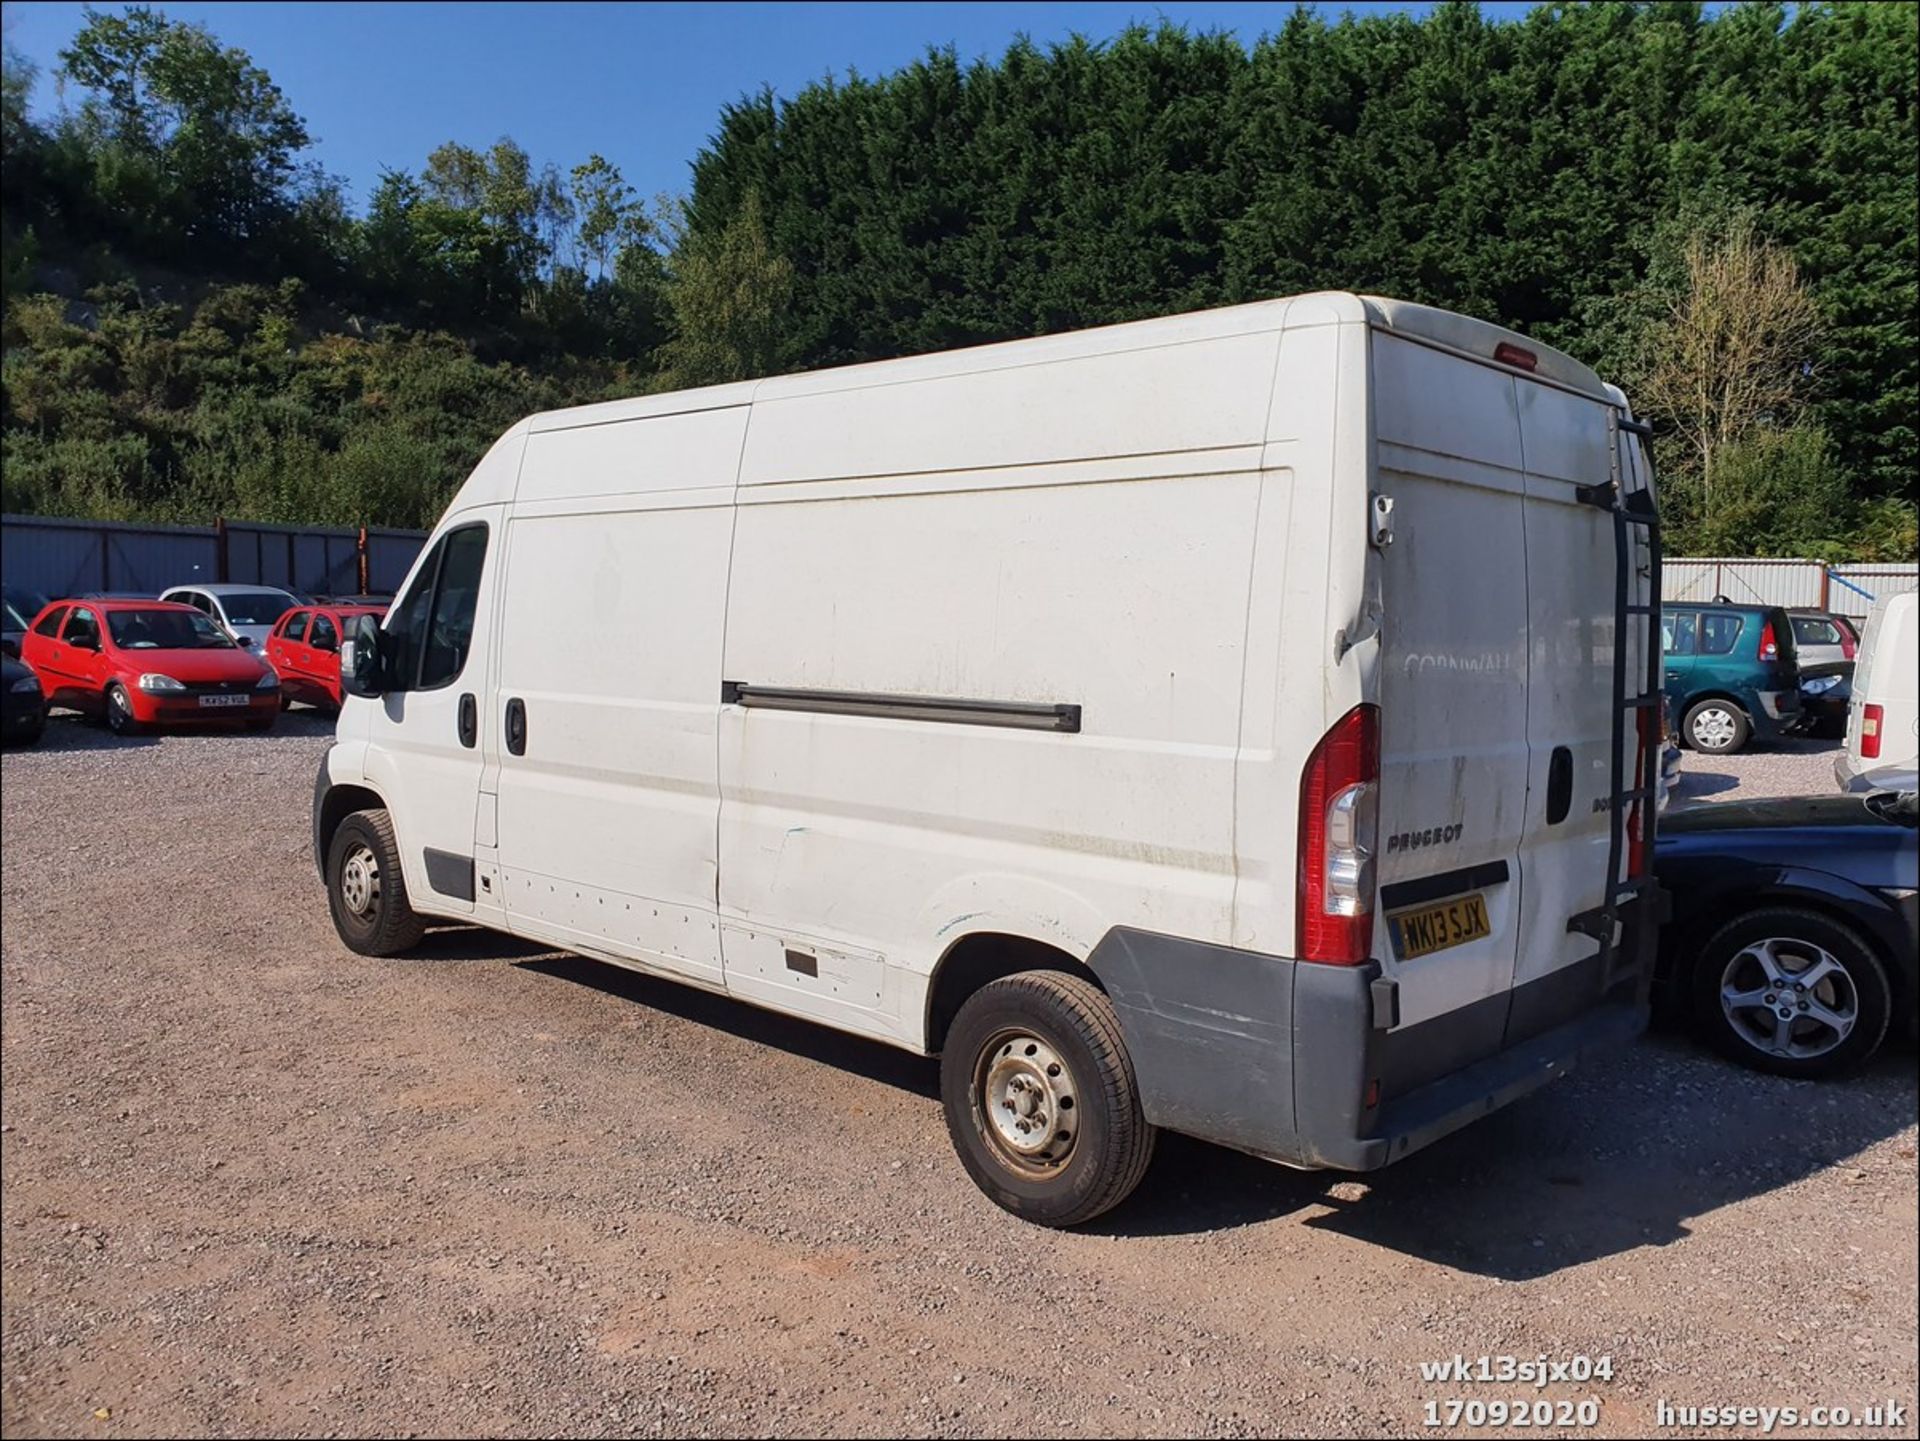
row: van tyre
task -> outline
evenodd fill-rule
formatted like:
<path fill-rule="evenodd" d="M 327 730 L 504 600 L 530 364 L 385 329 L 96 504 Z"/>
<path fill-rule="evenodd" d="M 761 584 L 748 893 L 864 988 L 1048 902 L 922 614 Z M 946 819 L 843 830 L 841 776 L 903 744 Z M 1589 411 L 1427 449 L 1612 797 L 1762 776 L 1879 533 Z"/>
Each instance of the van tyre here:
<path fill-rule="evenodd" d="M 1709 699 L 1698 702 L 1687 711 L 1683 724 L 1683 731 L 1689 745 L 1697 751 L 1708 754 L 1729 754 L 1741 750 L 1750 738 L 1752 725 L 1738 704 L 1722 699 Z"/>
<path fill-rule="evenodd" d="M 1747 913 L 1721 927 L 1705 944 L 1694 964 L 1691 989 L 1693 1018 L 1697 1032 L 1730 1059 L 1769 1073 L 1805 1080 L 1833 1075 L 1865 1063 L 1878 1049 L 1889 1027 L 1893 1000 L 1886 970 L 1868 942 L 1854 929 L 1815 911 L 1782 907 Z"/>
<path fill-rule="evenodd" d="M 991 1200 L 1022 1219 L 1057 1228 L 1082 1224 L 1108 1211 L 1133 1193 L 1150 1164 L 1157 1132 L 1144 1118 L 1133 1070 L 1111 1001 L 1093 985 L 1060 971 L 1030 971 L 995 981 L 974 992 L 956 1014 L 941 1056 L 941 1094 L 949 1133 L 967 1171 Z"/>
<path fill-rule="evenodd" d="M 384 809 L 369 809 L 352 813 L 338 826 L 328 851 L 327 882 L 330 911 L 342 943 L 359 955 L 392 958 L 416 947 L 425 934 L 425 924 L 410 906 L 390 816 Z"/>

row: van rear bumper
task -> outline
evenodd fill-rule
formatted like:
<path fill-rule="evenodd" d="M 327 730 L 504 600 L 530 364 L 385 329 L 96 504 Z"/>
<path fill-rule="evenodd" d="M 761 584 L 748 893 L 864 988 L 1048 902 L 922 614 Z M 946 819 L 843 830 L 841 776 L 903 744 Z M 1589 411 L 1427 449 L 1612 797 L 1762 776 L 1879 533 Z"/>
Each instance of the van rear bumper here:
<path fill-rule="evenodd" d="M 1367 1135 L 1346 1136 L 1338 1126 L 1323 1127 L 1313 1139 L 1312 1153 L 1318 1166 L 1354 1171 L 1374 1170 L 1418 1150 L 1523 1097 L 1575 1069 L 1584 1058 L 1625 1045 L 1647 1029 L 1648 1007 L 1617 1002 L 1606 1004 L 1560 1026 L 1433 1081 L 1381 1107 Z"/>
<path fill-rule="evenodd" d="M 1574 963 L 1521 987 L 1411 1026 L 1397 1026 L 1397 1001 L 1377 962 L 1355 967 L 1318 965 L 1120 928 L 1109 932 L 1088 960 L 1116 1007 L 1149 1122 L 1293 1166 L 1365 1171 L 1393 1162 L 1540 1088 L 1594 1054 L 1628 1042 L 1646 1028 L 1658 893 L 1625 908 L 1625 931 L 1610 977 L 1600 974 L 1600 957 Z"/>

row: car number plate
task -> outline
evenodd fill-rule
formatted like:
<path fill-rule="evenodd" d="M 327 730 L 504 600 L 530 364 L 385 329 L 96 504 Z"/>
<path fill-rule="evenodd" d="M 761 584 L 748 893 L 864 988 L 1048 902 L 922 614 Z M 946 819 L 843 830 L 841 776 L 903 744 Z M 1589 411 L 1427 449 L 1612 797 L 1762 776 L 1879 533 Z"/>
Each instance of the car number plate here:
<path fill-rule="evenodd" d="M 199 697 L 199 705 L 203 707 L 222 707 L 245 706 L 249 703 L 250 697 L 244 694 L 207 694 Z"/>
<path fill-rule="evenodd" d="M 1492 932 L 1483 897 L 1476 893 L 1415 910 L 1400 912 L 1389 917 L 1397 954 L 1402 959 L 1414 958 L 1487 937 Z"/>

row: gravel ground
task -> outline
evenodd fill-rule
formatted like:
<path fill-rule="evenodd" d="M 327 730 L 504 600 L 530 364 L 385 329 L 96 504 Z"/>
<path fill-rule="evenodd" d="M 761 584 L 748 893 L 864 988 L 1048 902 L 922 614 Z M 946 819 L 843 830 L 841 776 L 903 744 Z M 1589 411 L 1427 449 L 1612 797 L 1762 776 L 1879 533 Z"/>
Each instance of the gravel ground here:
<path fill-rule="evenodd" d="M 1689 750 L 1684 752 L 1676 791 L 1670 804 L 1811 794 L 1830 794 L 1837 790 L 1832 767 L 1842 743 L 1830 740 L 1791 739 L 1757 746 L 1739 754 L 1715 757 Z"/>
<path fill-rule="evenodd" d="M 434 933 L 424 956 L 389 963 L 351 958 L 333 938 L 308 851 L 308 796 L 325 729 L 297 713 L 273 736 L 176 736 L 124 744 L 60 717 L 40 750 L 5 755 L 0 1132 L 0 1428 L 24 1434 L 1125 1435 L 1420 1435 L 1426 1401 L 1600 1398 L 1599 1435 L 1649 1435 L 1657 1405 L 1915 1402 L 1916 1082 L 1910 1049 L 1841 1084 L 1799 1085 L 1738 1071 L 1670 1036 L 1593 1067 L 1368 1180 L 1301 1174 L 1170 1137 L 1136 1199 L 1090 1231 L 1060 1235 L 1011 1222 L 969 1184 L 944 1138 L 931 1063 L 676 987 L 461 928 Z M 1610 1355 L 1613 1380 L 1530 1388 L 1422 1381 L 1423 1359 Z M 1821 754 L 1794 749 L 1711 764 L 1689 756 L 1689 785 L 1723 800 L 1722 774 L 1820 788 Z"/>

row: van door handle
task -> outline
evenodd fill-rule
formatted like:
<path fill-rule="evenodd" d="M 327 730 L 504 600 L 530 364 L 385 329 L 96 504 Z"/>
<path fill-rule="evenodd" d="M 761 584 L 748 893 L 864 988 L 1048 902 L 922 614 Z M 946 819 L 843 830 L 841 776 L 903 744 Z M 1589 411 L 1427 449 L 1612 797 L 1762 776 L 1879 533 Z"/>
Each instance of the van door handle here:
<path fill-rule="evenodd" d="M 505 731 L 507 750 L 514 755 L 525 755 L 527 732 L 525 707 L 522 699 L 514 698 L 508 701 L 505 713 Z"/>
<path fill-rule="evenodd" d="M 1557 824 L 1565 819 L 1571 807 L 1573 772 L 1571 750 L 1565 746 L 1557 746 L 1551 753 L 1548 783 L 1546 820 L 1549 825 Z"/>
<path fill-rule="evenodd" d="M 464 693 L 459 697 L 458 714 L 458 733 L 460 744 L 466 748 L 473 748 L 477 741 L 477 704 L 475 696 L 470 693 Z"/>

